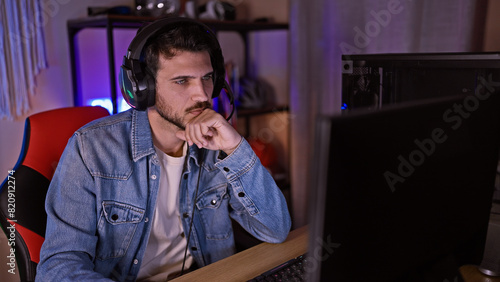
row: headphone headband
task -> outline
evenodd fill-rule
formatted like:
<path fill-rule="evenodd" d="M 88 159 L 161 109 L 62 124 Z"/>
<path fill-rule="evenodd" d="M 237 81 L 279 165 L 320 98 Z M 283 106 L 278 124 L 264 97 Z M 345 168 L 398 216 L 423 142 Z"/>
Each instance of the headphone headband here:
<path fill-rule="evenodd" d="M 139 60 L 143 50 L 148 40 L 152 37 L 156 35 L 161 31 L 167 29 L 171 25 L 175 25 L 185 23 L 193 23 L 203 27 L 216 43 L 218 48 L 220 49 L 216 36 L 210 28 L 204 24 L 198 21 L 188 18 L 165 17 L 157 20 L 143 27 L 134 38 L 131 42 L 128 49 L 126 56 L 130 59 L 135 59 Z"/>

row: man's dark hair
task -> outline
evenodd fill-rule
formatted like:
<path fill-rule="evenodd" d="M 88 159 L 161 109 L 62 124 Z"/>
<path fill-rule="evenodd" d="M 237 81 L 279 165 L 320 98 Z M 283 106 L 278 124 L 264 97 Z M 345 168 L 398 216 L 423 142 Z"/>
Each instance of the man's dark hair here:
<path fill-rule="evenodd" d="M 196 23 L 182 22 L 173 26 L 169 26 L 168 29 L 149 39 L 145 49 L 145 62 L 149 70 L 156 77 L 159 64 L 159 56 L 162 55 L 168 59 L 173 57 L 180 51 L 198 52 L 207 51 L 210 56 L 212 65 L 214 68 L 214 55 L 218 47 L 218 43 L 214 42 L 215 38 L 213 34 L 202 26 Z"/>

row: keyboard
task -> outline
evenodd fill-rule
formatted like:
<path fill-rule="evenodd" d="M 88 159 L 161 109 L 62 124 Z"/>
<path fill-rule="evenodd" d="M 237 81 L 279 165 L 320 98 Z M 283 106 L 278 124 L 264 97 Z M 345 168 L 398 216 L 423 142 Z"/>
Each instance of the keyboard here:
<path fill-rule="evenodd" d="M 304 254 L 288 261 L 268 271 L 267 271 L 252 279 L 248 282 L 265 281 L 306 281 L 305 265 L 307 262 L 306 255 Z"/>

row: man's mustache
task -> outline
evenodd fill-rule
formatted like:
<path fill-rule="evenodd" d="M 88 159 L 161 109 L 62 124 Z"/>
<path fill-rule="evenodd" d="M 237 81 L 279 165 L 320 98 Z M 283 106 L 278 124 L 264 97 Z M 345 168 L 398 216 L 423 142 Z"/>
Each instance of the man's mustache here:
<path fill-rule="evenodd" d="M 188 112 L 199 109 L 205 110 L 203 109 L 211 108 L 211 104 L 207 101 L 199 102 L 201 101 L 197 102 L 192 106 L 186 109 L 186 112 Z"/>

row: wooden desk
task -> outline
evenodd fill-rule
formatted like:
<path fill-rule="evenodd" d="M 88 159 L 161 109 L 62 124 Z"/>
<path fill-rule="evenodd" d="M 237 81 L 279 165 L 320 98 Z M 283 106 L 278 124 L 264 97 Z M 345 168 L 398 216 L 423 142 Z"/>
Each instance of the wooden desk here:
<path fill-rule="evenodd" d="M 307 225 L 295 230 L 291 231 L 285 242 L 281 244 L 277 244 L 263 243 L 251 248 L 192 272 L 171 281 L 179 282 L 186 281 L 194 282 L 199 281 L 205 282 L 216 281 L 247 281 L 280 264 L 300 255 L 305 253 L 307 249 L 308 239 Z M 460 272 L 465 282 L 500 282 L 500 277 L 490 277 L 483 274 L 478 270 L 476 266 L 468 265 L 460 267 Z"/>
<path fill-rule="evenodd" d="M 175 279 L 171 280 L 176 282 L 185 281 L 201 281 L 205 282 L 212 281 L 246 281 L 253 278 L 270 269 L 274 266 L 276 266 L 293 258 L 305 253 L 307 248 L 307 226 L 291 231 L 288 237 L 284 243 L 278 244 L 263 243 L 249 249 L 245 250 L 225 259 L 221 260 Z"/>
<path fill-rule="evenodd" d="M 465 282 L 500 282 L 500 277 L 492 277 L 485 275 L 478 270 L 476 266 L 470 265 L 465 265 L 460 268 L 460 273 L 462 276 Z"/>

